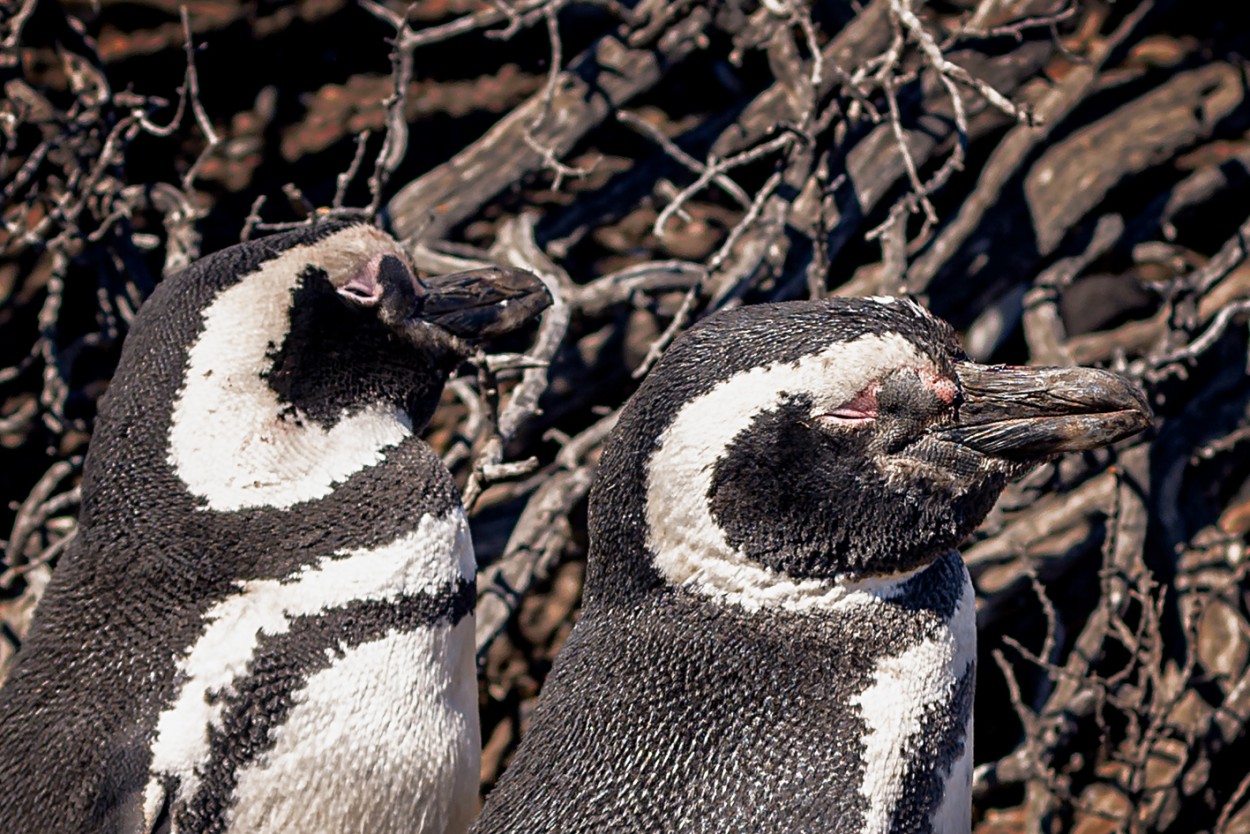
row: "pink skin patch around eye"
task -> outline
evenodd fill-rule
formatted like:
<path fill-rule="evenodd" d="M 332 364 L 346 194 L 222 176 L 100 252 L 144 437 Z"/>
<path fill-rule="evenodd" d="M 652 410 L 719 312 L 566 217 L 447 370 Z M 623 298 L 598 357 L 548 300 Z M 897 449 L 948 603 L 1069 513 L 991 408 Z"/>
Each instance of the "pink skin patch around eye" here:
<path fill-rule="evenodd" d="M 383 287 L 378 275 L 383 255 L 379 254 L 374 256 L 351 277 L 348 282 L 338 288 L 339 294 L 360 305 L 368 307 L 375 305 L 381 300 L 383 293 Z"/>
<path fill-rule="evenodd" d="M 958 393 L 958 387 L 955 381 L 938 373 L 933 368 L 918 368 L 917 373 L 921 379 L 937 398 L 948 405 L 952 405 Z"/>
<path fill-rule="evenodd" d="M 839 426 L 853 426 L 864 425 L 872 422 L 878 417 L 878 406 L 877 395 L 880 386 L 878 381 L 874 381 L 864 388 L 852 399 L 826 413 L 819 415 L 819 420 Z M 925 385 L 937 398 L 948 405 L 952 405 L 958 394 L 958 387 L 955 381 L 938 373 L 934 369 L 921 367 L 914 370 Z"/>
<path fill-rule="evenodd" d="M 820 415 L 820 419 L 833 424 L 847 426 L 863 425 L 871 422 L 876 419 L 878 412 L 877 392 L 880 384 L 874 381 L 862 390 L 852 399 L 827 413 Z"/>

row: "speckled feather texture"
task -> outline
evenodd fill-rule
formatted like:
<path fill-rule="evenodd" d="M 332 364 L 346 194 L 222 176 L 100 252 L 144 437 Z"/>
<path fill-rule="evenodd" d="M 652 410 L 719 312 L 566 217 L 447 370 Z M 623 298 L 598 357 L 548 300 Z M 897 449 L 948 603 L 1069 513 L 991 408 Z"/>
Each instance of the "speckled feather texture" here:
<path fill-rule="evenodd" d="M 908 300 L 832 300 L 741 308 L 714 316 L 676 341 L 625 410 L 606 449 L 591 497 L 591 547 L 583 613 L 549 676 L 522 746 L 473 827 L 477 834 L 560 832 L 777 832 L 967 834 L 970 828 L 971 720 L 975 666 L 975 614 L 971 583 L 954 547 L 979 522 L 1019 463 L 982 458 L 927 438 L 926 428 L 952 418 L 958 389 L 954 369 L 964 359 L 951 329 Z"/>
<path fill-rule="evenodd" d="M 654 599 L 631 609 L 603 609 L 580 621 L 549 678 L 523 747 L 488 801 L 474 832 L 968 832 L 970 805 L 963 803 L 970 777 L 969 735 L 974 671 L 965 646 L 971 626 L 971 610 L 956 611 L 962 566 L 953 554 L 920 576 L 896 600 L 879 600 L 825 616 L 722 608 L 690 593 Z M 868 756 L 887 753 L 868 767 Z M 957 787 L 945 803 L 949 783 Z"/>
<path fill-rule="evenodd" d="M 0 701 L 0 726 L 20 729 L 0 739 L 0 819 L 11 832 L 286 832 L 461 832 L 475 807 L 479 751 L 472 621 L 474 558 L 458 493 L 437 456 L 413 434 L 424 425 L 451 368 L 459 361 L 444 345 L 397 340 L 366 307 L 344 304 L 337 291 L 382 256 L 403 257 L 396 243 L 369 226 L 337 224 L 305 229 L 227 249 L 166 280 L 143 307 L 125 344 L 120 367 L 104 400 L 85 466 L 80 534 L 60 564 Z"/>

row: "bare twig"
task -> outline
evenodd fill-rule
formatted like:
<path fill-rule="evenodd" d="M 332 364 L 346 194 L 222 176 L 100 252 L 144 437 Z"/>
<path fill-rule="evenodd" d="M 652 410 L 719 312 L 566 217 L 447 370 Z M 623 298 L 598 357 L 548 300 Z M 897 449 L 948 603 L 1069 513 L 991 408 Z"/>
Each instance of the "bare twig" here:
<path fill-rule="evenodd" d="M 524 371 L 521 382 L 513 391 L 510 400 L 499 415 L 496 436 L 489 441 L 475 463 L 473 472 L 464 491 L 465 506 L 472 509 L 486 484 L 503 476 L 517 474 L 512 470 L 500 470 L 504 443 L 513 438 L 524 422 L 539 412 L 538 401 L 548 384 L 548 365 L 560 346 L 569 323 L 570 310 L 567 298 L 570 282 L 567 275 L 560 269 L 538 248 L 533 236 L 534 217 L 524 215 L 501 229 L 497 250 L 503 262 L 532 271 L 540 277 L 551 296 L 552 304 L 544 314 L 536 342 L 530 354 L 535 363 Z"/>
<path fill-rule="evenodd" d="M 398 236 L 412 248 L 417 238 L 436 239 L 478 209 L 482 203 L 513 182 L 547 163 L 545 154 L 535 151 L 528 140 L 535 140 L 557 157 L 566 153 L 580 137 L 637 94 L 657 83 L 664 67 L 680 60 L 698 45 L 696 34 L 706 26 L 710 16 L 705 9 L 695 8 L 685 17 L 672 23 L 654 47 L 632 47 L 613 37 L 605 37 L 558 76 L 556 99 L 548 106 L 561 112 L 559 123 L 549 120 L 540 136 L 528 136 L 536 115 L 544 111 L 545 91 L 530 99 L 494 126 L 483 138 L 440 167 L 401 189 L 393 198 L 387 210 Z M 666 5 L 655 0 L 643 0 L 638 14 L 665 16 Z"/>

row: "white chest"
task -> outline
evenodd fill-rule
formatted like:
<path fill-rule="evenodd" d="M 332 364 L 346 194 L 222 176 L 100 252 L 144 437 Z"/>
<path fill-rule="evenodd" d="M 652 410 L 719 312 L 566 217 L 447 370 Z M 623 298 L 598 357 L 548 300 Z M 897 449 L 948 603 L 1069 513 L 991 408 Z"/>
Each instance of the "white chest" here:
<path fill-rule="evenodd" d="M 963 677 L 971 670 L 976 658 L 975 601 L 972 584 L 965 571 L 963 593 L 947 627 L 943 627 L 906 651 L 877 660 L 871 685 L 854 701 L 867 725 L 864 756 L 865 774 L 860 790 L 868 805 L 864 834 L 887 834 L 892 830 L 894 815 L 906 780 L 928 740 L 923 737 L 925 715 L 948 708 Z M 939 771 L 944 788 L 933 819 L 934 834 L 968 834 L 971 828 L 972 724 L 969 709 L 961 749 L 950 766 Z"/>
<path fill-rule="evenodd" d="M 473 616 L 467 615 L 453 627 L 444 618 L 407 630 L 381 630 L 364 640 L 325 647 L 326 659 L 290 692 L 290 708 L 273 729 L 265 749 L 236 772 L 230 796 L 215 796 L 215 801 L 229 808 L 230 831 L 337 834 L 357 831 L 432 834 L 464 831 L 475 806 L 479 753 Z M 168 802 L 183 808 L 202 792 L 225 793 L 221 782 L 205 781 L 205 774 L 222 763 L 211 739 L 229 732 L 225 704 L 252 672 L 252 665 L 268 641 L 280 640 L 303 620 L 328 615 L 364 601 L 393 604 L 416 595 L 445 593 L 452 582 L 473 580 L 475 565 L 467 523 L 459 510 L 444 516 L 424 516 L 415 530 L 383 546 L 330 555 L 282 580 L 247 581 L 207 612 L 205 629 L 177 662 L 181 690 L 157 719 L 144 815 L 150 826 Z M 175 782 L 177 796 L 165 797 L 165 786 Z M 268 707 L 259 701 L 248 708 L 262 712 Z"/>
<path fill-rule="evenodd" d="M 466 830 L 476 810 L 479 740 L 472 617 L 466 617 L 455 626 L 438 626 L 389 636 L 354 648 L 328 668 L 309 678 L 267 756 L 239 772 L 234 805 L 228 817 L 228 832 L 303 834 L 391 833 L 458 834 Z"/>

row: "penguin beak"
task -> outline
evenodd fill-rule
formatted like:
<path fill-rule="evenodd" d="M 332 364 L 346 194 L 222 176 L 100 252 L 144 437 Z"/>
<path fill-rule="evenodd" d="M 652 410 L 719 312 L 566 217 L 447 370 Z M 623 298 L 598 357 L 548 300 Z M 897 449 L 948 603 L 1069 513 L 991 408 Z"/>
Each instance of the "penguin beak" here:
<path fill-rule="evenodd" d="M 538 276 L 522 270 L 499 267 L 489 267 L 425 279 L 417 278 L 417 297 L 412 316 L 434 325 L 461 339 L 471 342 L 482 342 L 513 331 L 526 324 L 551 304 L 551 296 Z"/>
<path fill-rule="evenodd" d="M 1086 368 L 1041 368 L 981 365 L 963 361 L 955 366 L 964 399 L 954 423 L 934 428 L 934 434 L 941 440 L 957 443 L 982 454 L 1017 462 L 1038 462 L 1065 452 L 1095 449 L 1140 432 L 1151 424 L 1152 414 L 1142 391 L 1126 378 L 1108 371 Z"/>
<path fill-rule="evenodd" d="M 391 254 L 377 255 L 335 288 L 341 297 L 353 307 L 373 309 L 382 323 L 408 334 L 424 330 L 424 325 L 432 325 L 449 335 L 459 344 L 476 344 L 518 329 L 551 304 L 551 295 L 538 277 L 526 271 L 501 267 L 490 267 L 423 279 L 417 277 L 401 259 Z"/>

